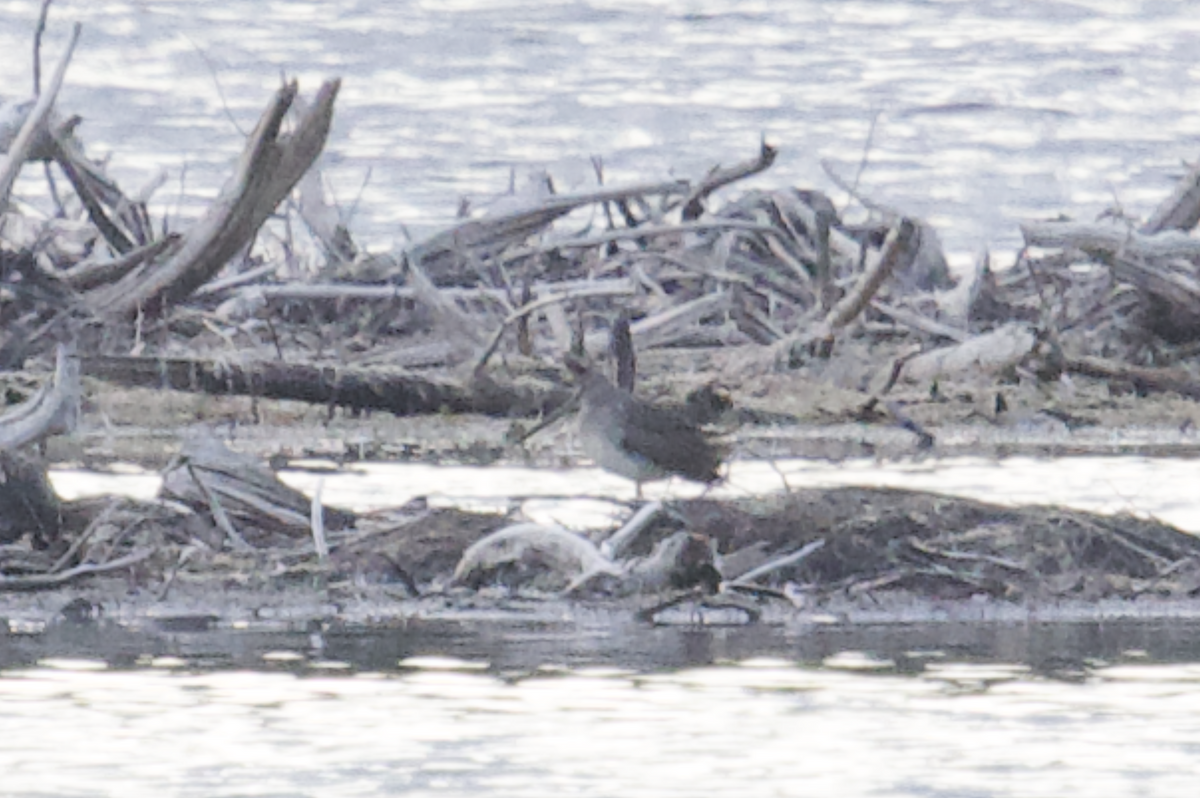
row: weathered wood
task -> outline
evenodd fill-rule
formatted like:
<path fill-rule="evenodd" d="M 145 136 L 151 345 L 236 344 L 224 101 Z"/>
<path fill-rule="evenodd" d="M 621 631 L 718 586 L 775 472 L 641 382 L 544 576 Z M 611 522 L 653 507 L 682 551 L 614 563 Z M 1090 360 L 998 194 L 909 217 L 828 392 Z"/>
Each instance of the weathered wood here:
<path fill-rule="evenodd" d="M 963 377 L 966 373 L 985 374 L 999 373 L 1019 363 L 1031 353 L 1037 342 L 1037 336 L 1029 326 L 1019 322 L 1014 322 L 994 330 L 951 345 L 937 348 L 909 359 L 903 367 L 902 374 L 905 380 L 911 382 L 926 382 L 943 377 Z"/>
<path fill-rule="evenodd" d="M 1156 392 L 1174 392 L 1191 399 L 1200 400 L 1200 379 L 1182 370 L 1161 368 L 1140 367 L 1096 357 L 1066 358 L 1065 367 L 1068 372 L 1098 379 L 1131 383 L 1141 390 Z"/>
<path fill-rule="evenodd" d="M 777 149 L 767 144 L 764 139 L 761 143 L 759 154 L 755 158 L 724 169 L 717 167 L 711 170 L 700 183 L 688 196 L 683 204 L 682 217 L 683 221 L 691 221 L 699 218 L 704 212 L 704 200 L 715 191 L 734 182 L 764 171 L 772 165 L 778 153 Z"/>
<path fill-rule="evenodd" d="M 15 139 L 7 149 L 7 156 L 0 168 L 0 214 L 6 210 L 12 187 L 22 166 L 30 154 L 31 149 L 41 136 L 47 136 L 47 121 L 65 77 L 66 72 L 83 27 L 77 22 L 73 27 L 70 40 L 57 64 L 49 86 L 40 95 L 21 127 Z"/>
<path fill-rule="evenodd" d="M 861 274 L 854 288 L 835 305 L 818 324 L 809 329 L 804 329 L 789 340 L 779 343 L 789 363 L 797 363 L 802 361 L 809 348 L 818 343 L 821 356 L 827 357 L 832 348 L 834 337 L 863 311 L 886 280 L 895 272 L 911 264 L 917 253 L 918 225 L 906 217 L 890 232 L 878 260 Z"/>
<path fill-rule="evenodd" d="M 225 530 L 235 548 L 244 548 L 247 540 L 258 543 L 255 531 L 281 532 L 292 538 L 307 538 L 310 532 L 312 503 L 303 493 L 284 484 L 273 471 L 253 456 L 232 451 L 212 435 L 194 433 L 186 437 L 181 452 L 164 474 L 161 492 L 165 497 L 183 502 L 194 508 L 211 511 L 216 525 Z M 324 528 L 343 529 L 353 524 L 355 515 L 348 511 L 325 507 L 320 509 Z"/>
<path fill-rule="evenodd" d="M 1167 230 L 1191 231 L 1200 219 L 1200 165 L 1195 165 L 1180 179 L 1171 195 L 1159 205 L 1139 230 L 1143 235 L 1151 235 Z"/>
<path fill-rule="evenodd" d="M 341 81 L 334 79 L 323 84 L 310 111 L 303 116 L 292 134 L 281 133 L 282 121 L 298 90 L 295 80 L 279 88 L 248 141 L 236 171 L 200 222 L 187 232 L 184 243 L 174 255 L 161 265 L 135 270 L 118 283 L 89 297 L 88 303 L 98 314 L 129 318 L 141 310 L 153 312 L 182 301 L 210 279 L 251 240 L 282 199 L 287 195 L 322 151 L 332 122 L 333 107 Z"/>
<path fill-rule="evenodd" d="M 1026 245 L 1047 248 L 1071 248 L 1090 253 L 1100 252 L 1152 259 L 1181 257 L 1194 258 L 1200 257 L 1200 239 L 1195 239 L 1177 230 L 1169 230 L 1152 235 L 1146 235 L 1122 226 L 1110 224 L 1092 224 L 1072 222 L 1024 222 L 1020 226 Z"/>
<path fill-rule="evenodd" d="M 1133 284 L 1139 289 L 1142 308 L 1141 324 L 1165 340 L 1175 343 L 1193 341 L 1200 337 L 1200 282 L 1197 278 L 1194 267 L 1187 261 L 1172 261 L 1178 268 L 1117 256 L 1102 258 L 1112 269 L 1116 276 Z"/>
<path fill-rule="evenodd" d="M 472 413 L 501 417 L 530 417 L 553 411 L 572 395 L 566 388 L 534 385 L 503 384 L 479 378 L 467 386 L 447 379 L 434 379 L 396 370 L 374 370 L 273 362 L 225 363 L 178 358 L 92 356 L 81 359 L 82 374 L 133 387 L 165 388 L 218 395 L 235 395 L 294 400 L 353 409 L 383 410 L 402 416 L 447 412 Z"/>
<path fill-rule="evenodd" d="M 101 564 L 85 563 L 63 571 L 51 574 L 39 574 L 24 576 L 0 576 L 0 591 L 30 591 L 45 590 L 59 587 L 83 576 L 111 572 L 131 567 L 148 559 L 157 552 L 152 548 L 146 548 L 117 559 Z"/>
<path fill-rule="evenodd" d="M 556 220 L 585 205 L 615 201 L 646 195 L 684 193 L 689 189 L 686 180 L 602 190 L 586 194 L 555 197 L 532 209 L 524 209 L 493 218 L 486 217 L 461 223 L 422 242 L 408 252 L 410 261 L 419 261 L 435 283 L 442 285 L 457 280 L 466 257 L 482 258 L 519 244 L 546 228 Z"/>
<path fill-rule="evenodd" d="M 56 275 L 57 279 L 76 291 L 87 291 L 118 280 L 145 262 L 151 261 L 181 242 L 181 237 L 177 234 L 170 234 L 165 237 L 132 250 L 119 257 L 108 261 L 84 263 Z"/>
<path fill-rule="evenodd" d="M 56 366 L 54 375 L 30 398 L 0 417 L 0 451 L 14 450 L 50 435 L 69 432 L 74 429 L 78 419 L 81 392 L 78 363 L 67 351 L 64 346 L 59 345 L 56 352 Z"/>

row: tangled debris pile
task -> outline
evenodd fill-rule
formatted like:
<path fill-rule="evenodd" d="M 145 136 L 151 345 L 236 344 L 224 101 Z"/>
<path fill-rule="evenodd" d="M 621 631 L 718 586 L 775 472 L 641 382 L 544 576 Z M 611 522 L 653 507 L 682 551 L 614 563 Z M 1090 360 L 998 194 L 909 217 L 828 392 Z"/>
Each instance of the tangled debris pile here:
<path fill-rule="evenodd" d="M 1200 166 L 1140 227 L 1120 215 L 1091 224 L 1040 221 L 1023 226 L 1027 245 L 1010 269 L 993 269 L 987 257 L 955 279 L 931 226 L 848 190 L 868 213 L 856 222 L 819 190 L 757 189 L 720 203 L 719 191 L 771 168 L 778 151 L 764 142 L 753 158 L 693 179 L 609 188 L 596 162 L 597 191 L 558 196 L 546 175 L 534 197 L 517 195 L 401 252 L 371 253 L 357 244 L 336 210 L 325 203 L 317 164 L 329 134 L 340 81 L 326 81 L 307 105 L 292 81 L 273 94 L 223 191 L 195 225 L 173 232 L 151 219 L 153 187 L 127 196 L 84 151 L 77 120 L 53 113 L 79 29 L 35 102 L 6 105 L 0 124 L 0 372 L 56 361 L 55 377 L 0 420 L 0 590 L 38 589 L 109 570 L 160 592 L 190 576 L 265 584 L 299 577 L 348 586 L 395 581 L 411 596 L 494 582 L 555 591 L 648 592 L 692 588 L 785 596 L 904 588 L 1007 597 L 1083 592 L 1192 594 L 1197 552 L 1191 538 L 1158 525 L 1051 510 L 1002 510 L 959 500 L 885 493 L 790 494 L 772 513 L 736 504 L 683 504 L 639 530 L 637 546 L 607 548 L 565 530 L 442 510 L 413 509 L 387 521 L 327 509 L 283 487 L 268 468 L 208 444 L 189 442 L 166 476 L 162 502 L 58 502 L 30 445 L 75 423 L 83 375 L 113 384 L 307 402 L 351 411 L 382 410 L 399 415 L 474 413 L 511 419 L 546 417 L 573 397 L 559 366 L 573 340 L 599 359 L 620 319 L 628 327 L 630 352 L 704 353 L 713 379 L 736 385 L 731 424 L 787 423 L 797 415 L 769 406 L 780 374 L 833 384 L 857 397 L 837 418 L 896 422 L 915 433 L 914 448 L 937 446 L 937 431 L 921 410 L 960 394 L 1051 394 L 1072 380 L 1101 386 L 1111 394 L 1169 391 L 1199 399 L 1200 245 L 1188 233 L 1200 218 Z M 54 162 L 75 191 L 47 216 L 11 197 L 15 176 L 25 162 Z M 771 582 L 743 579 L 755 551 L 776 559 Z M 1069 425 L 1089 420 L 1060 411 Z"/>

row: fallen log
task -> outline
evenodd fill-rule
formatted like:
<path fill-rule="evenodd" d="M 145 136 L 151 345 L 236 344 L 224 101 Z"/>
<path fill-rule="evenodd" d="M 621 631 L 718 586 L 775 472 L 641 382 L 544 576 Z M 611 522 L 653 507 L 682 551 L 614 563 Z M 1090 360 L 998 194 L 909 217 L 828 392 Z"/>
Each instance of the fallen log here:
<path fill-rule="evenodd" d="M 1033 329 L 1020 322 L 1014 322 L 987 333 L 972 337 L 958 343 L 934 349 L 911 358 L 902 367 L 902 378 L 909 382 L 922 383 L 948 377 L 963 377 L 966 373 L 985 374 L 1000 373 L 1018 364 L 1031 354 L 1037 342 L 1037 336 Z"/>
<path fill-rule="evenodd" d="M 1134 385 L 1139 391 L 1150 392 L 1173 392 L 1194 400 L 1200 400 L 1200 378 L 1181 370 L 1161 368 L 1140 367 L 1096 357 L 1066 358 L 1065 368 L 1068 372 L 1103 380 L 1125 382 Z"/>
<path fill-rule="evenodd" d="M 498 417 L 528 417 L 549 413 L 568 400 L 572 392 L 565 388 L 540 385 L 501 384 L 481 376 L 467 384 L 430 378 L 398 370 L 368 369 L 273 362 L 229 363 L 192 359 L 122 356 L 92 356 L 81 359 L 82 374 L 129 387 L 165 388 L 224 396 L 241 396 L 300 401 L 359 410 L 381 410 L 404 416 L 449 412 L 474 413 Z"/>
<path fill-rule="evenodd" d="M 1200 258 L 1200 241 L 1178 230 L 1168 230 L 1152 235 L 1146 235 L 1122 226 L 1110 224 L 1091 224 L 1072 222 L 1023 222 L 1020 227 L 1026 245 L 1047 248 L 1074 249 L 1089 253 L 1121 254 L 1141 258 Z"/>

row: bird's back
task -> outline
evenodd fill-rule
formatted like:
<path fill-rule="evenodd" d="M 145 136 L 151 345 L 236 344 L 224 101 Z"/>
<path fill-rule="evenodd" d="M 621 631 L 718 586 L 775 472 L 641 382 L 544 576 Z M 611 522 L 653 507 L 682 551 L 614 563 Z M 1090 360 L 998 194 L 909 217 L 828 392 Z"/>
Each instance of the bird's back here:
<path fill-rule="evenodd" d="M 718 480 L 721 453 L 685 415 L 672 409 L 656 407 L 618 389 L 594 370 L 582 375 L 583 391 L 580 424 L 586 438 L 590 436 L 589 454 L 603 467 L 631 478 L 640 480 L 675 474 L 697 481 L 709 483 Z"/>

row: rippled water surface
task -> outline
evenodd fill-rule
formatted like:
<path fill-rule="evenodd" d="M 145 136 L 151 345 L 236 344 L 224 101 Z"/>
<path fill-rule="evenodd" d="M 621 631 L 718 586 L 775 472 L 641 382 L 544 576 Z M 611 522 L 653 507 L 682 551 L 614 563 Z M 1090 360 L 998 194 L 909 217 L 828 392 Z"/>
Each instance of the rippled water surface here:
<path fill-rule="evenodd" d="M 57 662 L 0 677 L 0 762 L 5 796 L 417 795 L 812 795 L 1129 796 L 1192 796 L 1200 768 L 1200 667 L 1111 665 L 1076 683 L 1041 679 L 1020 666 L 929 663 L 918 677 L 855 670 L 880 664 L 865 658 L 844 657 L 826 669 L 805 669 L 771 659 L 645 675 L 609 669 L 511 676 L 444 668 L 455 663 L 420 661 L 404 674 L 288 675 L 249 672 L 173 673 L 162 668 L 132 672 L 88 671 L 84 662 Z"/>
<path fill-rule="evenodd" d="M 1064 458 L 1009 458 L 995 461 L 978 458 L 947 458 L 916 462 L 880 462 L 861 459 L 838 463 L 794 459 L 773 461 L 734 461 L 729 465 L 727 482 L 704 493 L 712 498 L 739 498 L 791 488 L 818 488 L 844 486 L 882 486 L 938 492 L 1001 504 L 1061 504 L 1086 511 L 1150 516 L 1200 535 L 1200 499 L 1194 489 L 1200 482 L 1200 462 L 1189 458 L 1097 457 Z M 395 507 L 422 496 L 433 504 L 497 510 L 506 509 L 517 496 L 523 512 L 541 522 L 555 522 L 572 526 L 603 526 L 612 522 L 613 505 L 608 499 L 633 500 L 634 483 L 595 468 L 545 469 L 371 463 L 334 473 L 290 471 L 280 474 L 286 482 L 311 494 L 321 485 L 323 500 L 330 504 L 365 509 Z M 113 491 L 148 498 L 156 494 L 160 480 L 154 474 L 104 475 L 83 471 L 59 471 L 50 473 L 58 495 L 68 499 Z M 674 480 L 645 485 L 646 498 L 680 498 L 700 495 L 703 486 Z M 563 501 L 564 497 L 594 496 L 602 502 Z"/>
<path fill-rule="evenodd" d="M 98 154 L 111 153 L 113 172 L 133 188 L 163 167 L 172 175 L 155 211 L 193 216 L 219 188 L 242 144 L 283 71 L 311 90 L 328 76 L 345 79 L 326 159 L 331 184 L 344 207 L 356 206 L 353 228 L 368 241 L 403 243 L 402 225 L 420 236 L 450 221 L 462 194 L 485 199 L 506 189 L 510 172 L 550 166 L 561 190 L 585 190 L 593 179 L 589 156 L 603 157 L 610 182 L 695 174 L 754 154 L 761 134 L 782 148 L 781 160 L 760 182 L 831 187 L 819 165 L 825 157 L 852 178 L 876 113 L 881 114 L 861 187 L 871 195 L 934 222 L 952 251 L 971 254 L 985 245 L 1012 247 L 1019 242 L 1015 219 L 1064 211 L 1088 217 L 1118 200 L 1127 212 L 1145 214 L 1169 191 L 1171 176 L 1200 149 L 1200 18 L 1190 3 L 1086 0 L 901 2 L 738 2 L 734 0 L 594 0 L 590 2 L 290 2 L 154 0 L 54 3 L 46 58 L 57 57 L 71 19 L 86 24 L 62 102 L 87 118 L 81 133 Z M 28 93 L 30 34 L 40 2 L 6 0 L 0 20 L 6 94 Z M 27 178 L 20 189 L 29 196 L 44 193 L 40 178 Z"/>
<path fill-rule="evenodd" d="M 560 617 L 543 609 L 537 622 L 493 618 L 416 620 L 382 629 L 329 628 L 320 634 L 284 623 L 259 629 L 195 632 L 68 624 L 0 640 L 0 795 L 80 795 L 617 795 L 1060 796 L 1077 789 L 1091 796 L 1186 796 L 1200 783 L 1200 624 L 1195 615 L 1045 623 L 1035 611 L 1019 621 L 848 624 L 830 616 L 735 628 L 653 627 L 605 610 L 565 606 Z M 998 501 L 1058 501 L 1090 508 L 1176 515 L 1185 526 L 1200 517 L 1193 463 L 1183 460 L 1081 458 L 1072 460 L 946 461 L 916 465 L 779 463 L 776 471 L 754 463 L 737 463 L 729 490 L 767 489 L 783 475 L 794 485 L 878 483 L 928 488 Z M 393 504 L 425 491 L 443 503 L 498 503 L 511 494 L 592 495 L 598 521 L 605 513 L 601 497 L 628 490 L 593 470 L 552 471 L 394 466 L 326 478 L 325 498 L 358 506 Z M 63 493 L 153 486 L 147 477 L 90 483 L 84 474 L 55 477 Z M 530 499 L 527 513 L 570 513 L 562 501 Z M 297 484 L 313 489 L 313 476 L 292 475 Z"/>

